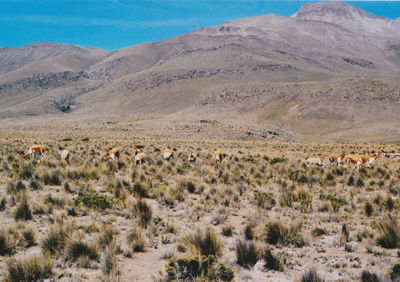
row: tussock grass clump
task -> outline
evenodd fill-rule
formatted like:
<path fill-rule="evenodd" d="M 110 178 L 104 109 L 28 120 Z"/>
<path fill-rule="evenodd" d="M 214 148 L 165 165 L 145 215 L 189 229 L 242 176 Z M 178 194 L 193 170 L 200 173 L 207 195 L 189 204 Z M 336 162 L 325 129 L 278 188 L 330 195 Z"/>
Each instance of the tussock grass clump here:
<path fill-rule="evenodd" d="M 150 205 L 148 205 L 146 201 L 142 199 L 137 199 L 133 205 L 132 210 L 134 216 L 138 217 L 140 225 L 143 227 L 147 227 L 147 226 L 150 222 L 152 218 L 152 209 Z"/>
<path fill-rule="evenodd" d="M 282 259 L 275 255 L 274 255 L 270 249 L 266 249 L 262 254 L 262 258 L 263 258 L 265 262 L 264 267 L 269 270 L 283 271 L 284 265 Z"/>
<path fill-rule="evenodd" d="M 283 223 L 275 221 L 277 222 L 269 222 L 266 226 L 266 242 L 273 245 L 281 244 L 282 245 L 287 245 L 292 244 L 297 247 L 303 247 L 305 243 L 301 233 L 300 233 L 302 225 L 301 223 L 287 225 L 286 227 Z"/>
<path fill-rule="evenodd" d="M 322 278 L 314 268 L 310 269 L 303 274 L 300 281 L 303 282 L 325 282 L 325 279 Z"/>
<path fill-rule="evenodd" d="M 253 228 L 251 224 L 247 224 L 244 230 L 244 236 L 246 240 L 253 240 L 254 234 Z"/>
<path fill-rule="evenodd" d="M 26 187 L 24 183 L 20 180 L 17 183 L 13 182 L 9 182 L 7 185 L 7 193 L 11 195 L 15 195 L 26 190 Z"/>
<path fill-rule="evenodd" d="M 13 243 L 8 235 L 4 231 L 0 231 L 0 255 L 3 256 L 7 255 L 11 255 L 15 253 L 15 249 L 16 247 Z"/>
<path fill-rule="evenodd" d="M 117 267 L 117 257 L 116 259 L 117 248 L 115 244 L 115 242 L 109 244 L 105 250 L 104 253 L 104 259 L 102 268 L 103 272 L 103 273 L 108 275 L 114 272 L 116 272 L 115 271 Z"/>
<path fill-rule="evenodd" d="M 215 256 L 209 255 L 211 256 L 193 257 L 184 257 L 176 259 L 172 259 L 165 265 L 165 269 L 167 274 L 166 281 L 199 281 L 197 280 L 206 281 L 232 281 L 234 277 L 234 273 L 231 268 L 221 263 L 217 263 Z"/>
<path fill-rule="evenodd" d="M 390 249 L 395 248 L 399 248 L 400 246 L 400 226 L 394 217 L 393 218 L 390 214 L 386 217 L 382 220 L 382 221 L 378 223 L 378 227 L 379 235 L 380 235 L 377 239 L 377 244 L 385 248 L 389 248 Z"/>
<path fill-rule="evenodd" d="M 14 213 L 14 218 L 16 221 L 21 220 L 31 220 L 32 218 L 32 213 L 29 205 L 26 199 L 23 199 L 18 205 Z"/>
<path fill-rule="evenodd" d="M 377 274 L 370 272 L 367 270 L 363 270 L 361 274 L 361 281 L 364 282 L 383 282 L 384 280 L 379 278 L 379 276 Z"/>
<path fill-rule="evenodd" d="M 136 182 L 133 184 L 132 191 L 131 189 L 132 193 L 133 193 L 139 196 L 144 198 L 149 197 L 149 191 L 148 187 L 144 185 L 140 182 Z"/>
<path fill-rule="evenodd" d="M 372 215 L 373 211 L 373 207 L 371 203 L 367 202 L 365 205 L 365 212 L 368 217 L 370 217 Z"/>
<path fill-rule="evenodd" d="M 261 191 L 257 191 L 254 196 L 255 202 L 257 206 L 257 207 L 269 210 L 273 207 L 275 206 L 276 202 L 275 198 L 269 193 Z"/>
<path fill-rule="evenodd" d="M 226 237 L 231 237 L 233 234 L 233 227 L 231 226 L 223 226 L 222 231 L 222 235 Z"/>
<path fill-rule="evenodd" d="M 111 225 L 105 225 L 102 227 L 102 231 L 99 237 L 98 241 L 100 245 L 104 247 L 109 245 L 113 241 L 115 233 Z"/>
<path fill-rule="evenodd" d="M 16 260 L 18 259 L 12 259 L 7 262 L 7 268 L 6 281 L 37 281 L 51 278 L 53 274 L 53 261 L 49 258 L 45 258 L 41 256 L 34 256 L 28 259 Z"/>
<path fill-rule="evenodd" d="M 73 199 L 73 204 L 76 206 L 85 206 L 89 208 L 92 208 L 104 210 L 112 207 L 114 203 L 114 199 L 110 196 L 104 195 L 105 194 L 93 193 L 85 193 L 82 195 L 78 196 Z"/>
<path fill-rule="evenodd" d="M 33 179 L 30 183 L 30 187 L 31 189 L 37 191 L 35 190 L 39 190 L 43 188 L 42 187 L 39 182 L 40 181 L 34 180 Z"/>
<path fill-rule="evenodd" d="M 235 249 L 237 261 L 238 264 L 246 268 L 250 268 L 256 264 L 259 258 L 260 254 L 260 252 L 254 243 L 251 241 L 238 240 L 236 244 Z"/>
<path fill-rule="evenodd" d="M 184 241 L 194 255 L 207 256 L 211 255 L 218 256 L 222 253 L 222 244 L 216 233 L 211 228 L 207 228 L 205 231 L 197 230 L 187 235 Z"/>
<path fill-rule="evenodd" d="M 23 231 L 22 235 L 26 244 L 27 247 L 35 246 L 36 244 L 35 234 L 34 230 L 30 229 Z"/>
<path fill-rule="evenodd" d="M 51 228 L 48 232 L 47 236 L 43 239 L 42 244 L 42 248 L 44 252 L 48 252 L 51 254 L 55 254 L 60 251 L 64 249 L 69 235 L 67 228 L 60 226 L 55 228 Z"/>
<path fill-rule="evenodd" d="M 82 257 L 86 257 L 90 259 L 91 260 L 95 260 L 99 257 L 98 252 L 97 246 L 94 244 L 90 244 L 83 240 L 79 239 L 75 239 L 70 242 L 67 247 L 67 256 L 69 260 L 75 261 L 80 258 Z"/>
<path fill-rule="evenodd" d="M 134 253 L 135 252 L 144 252 L 146 247 L 146 244 L 144 232 L 142 229 L 136 228 L 135 227 L 127 236 L 127 241 L 128 243 L 131 247 Z"/>

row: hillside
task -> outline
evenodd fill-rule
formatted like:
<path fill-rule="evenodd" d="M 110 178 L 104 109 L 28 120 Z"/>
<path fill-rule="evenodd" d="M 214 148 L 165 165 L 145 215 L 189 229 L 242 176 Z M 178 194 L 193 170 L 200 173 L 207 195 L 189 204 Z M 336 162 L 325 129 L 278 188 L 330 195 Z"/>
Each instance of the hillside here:
<path fill-rule="evenodd" d="M 225 127 L 237 125 L 241 128 L 277 127 L 290 132 L 298 139 L 314 139 L 318 136 L 328 139 L 344 140 L 367 137 L 389 140 L 399 136 L 400 113 L 400 42 L 399 21 L 378 17 L 346 3 L 338 2 L 307 3 L 292 17 L 268 15 L 235 20 L 216 26 L 203 28 L 164 41 L 142 44 L 110 52 L 99 49 L 48 43 L 37 43 L 25 47 L 0 49 L 0 118 L 17 118 L 50 114 L 66 119 L 74 117 L 94 117 L 98 115 L 144 117 L 150 119 L 161 116 L 165 119 L 191 122 L 203 119 L 215 119 Z"/>

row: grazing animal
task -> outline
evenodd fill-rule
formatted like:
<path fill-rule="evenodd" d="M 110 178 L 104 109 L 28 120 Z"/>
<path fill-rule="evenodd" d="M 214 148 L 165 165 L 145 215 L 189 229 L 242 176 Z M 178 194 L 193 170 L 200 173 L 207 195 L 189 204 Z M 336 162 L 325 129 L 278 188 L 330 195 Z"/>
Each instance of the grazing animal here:
<path fill-rule="evenodd" d="M 217 162 L 221 162 L 222 160 L 222 155 L 221 151 L 216 151 L 213 156 L 212 163 L 213 166 L 217 164 Z"/>
<path fill-rule="evenodd" d="M 381 155 L 381 153 L 378 153 L 378 154 L 374 156 L 368 155 L 364 155 L 360 156 L 360 158 L 363 164 L 365 164 L 370 168 L 374 161 L 376 161 Z"/>
<path fill-rule="evenodd" d="M 135 164 L 138 165 L 144 163 L 146 158 L 146 154 L 142 152 L 138 153 L 135 157 Z"/>
<path fill-rule="evenodd" d="M 324 164 L 322 159 L 320 158 L 307 158 L 305 162 L 306 162 L 307 165 L 314 165 L 323 166 L 323 164 Z"/>
<path fill-rule="evenodd" d="M 134 148 L 134 156 L 135 156 L 142 152 L 141 149 L 139 149 L 136 145 Z"/>
<path fill-rule="evenodd" d="M 337 155 L 335 154 L 330 156 L 329 159 L 330 163 L 332 163 L 336 162 L 337 164 L 338 165 L 342 163 L 345 157 L 346 153 L 342 153 L 341 155 Z"/>
<path fill-rule="evenodd" d="M 69 151 L 65 149 L 65 151 L 64 149 L 61 153 L 61 159 L 64 163 L 65 162 L 69 164 L 70 158 L 71 155 Z"/>
<path fill-rule="evenodd" d="M 356 166 L 357 169 L 358 167 L 359 169 L 360 165 L 365 168 L 367 168 L 363 163 L 361 159 L 361 158 L 354 156 L 346 156 L 344 159 L 344 163 L 346 164 L 350 164 L 350 163 Z"/>
<path fill-rule="evenodd" d="M 169 159 L 174 157 L 174 153 L 169 149 L 165 149 L 162 154 L 162 155 L 165 160 L 169 160 Z"/>
<path fill-rule="evenodd" d="M 120 153 L 120 149 L 118 148 L 112 148 L 114 149 L 110 150 L 109 155 L 105 158 L 100 161 L 104 162 L 108 160 L 111 159 L 113 160 L 116 156 L 119 160 Z"/>
<path fill-rule="evenodd" d="M 47 148 L 43 145 L 32 145 L 25 154 L 20 154 L 21 159 L 22 158 L 24 158 L 29 155 L 30 155 L 30 158 L 36 159 L 37 154 L 40 154 L 42 160 L 43 160 L 45 156 L 44 152 L 46 149 Z"/>
<path fill-rule="evenodd" d="M 190 153 L 188 157 L 188 161 L 191 162 L 195 162 L 196 161 L 196 157 L 195 154 L 191 153 Z"/>

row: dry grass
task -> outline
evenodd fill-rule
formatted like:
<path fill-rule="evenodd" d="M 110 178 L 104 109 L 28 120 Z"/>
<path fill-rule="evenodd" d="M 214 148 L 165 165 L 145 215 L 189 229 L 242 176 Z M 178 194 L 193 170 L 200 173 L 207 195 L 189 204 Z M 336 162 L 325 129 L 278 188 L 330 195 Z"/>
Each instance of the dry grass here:
<path fill-rule="evenodd" d="M 169 277 L 165 265 L 172 259 L 172 270 L 190 262 L 199 264 L 212 261 L 211 273 L 195 272 L 198 277 L 225 277 L 231 279 L 233 270 L 236 281 L 248 280 L 259 281 L 265 278 L 266 272 L 274 280 L 309 280 L 317 277 L 315 272 L 305 272 L 312 267 L 318 268 L 318 276 L 330 281 L 340 279 L 350 280 L 386 278 L 389 266 L 395 264 L 399 244 L 398 219 L 400 188 L 400 160 L 381 157 L 371 169 L 357 169 L 353 167 L 326 164 L 322 167 L 306 166 L 304 158 L 320 154 L 324 158 L 334 151 L 361 154 L 374 151 L 399 152 L 399 145 L 322 144 L 247 142 L 172 141 L 140 139 L 113 140 L 90 137 L 88 141 L 81 141 L 85 136 L 80 137 L 43 139 L 16 138 L 0 139 L 0 215 L 2 222 L 0 239 L 0 268 L 6 270 L 8 260 L 15 258 L 10 267 L 11 272 L 0 275 L 25 275 L 26 264 L 20 257 L 34 251 L 52 259 L 51 274 L 61 280 L 97 280 L 110 281 L 139 279 L 150 280 L 160 272 Z M 48 146 L 46 160 L 40 163 L 20 159 L 15 153 L 40 140 Z M 148 157 L 147 162 L 138 166 L 133 163 L 133 143 L 139 145 Z M 99 161 L 115 145 L 122 149 L 120 159 L 103 163 Z M 69 164 L 62 164 L 59 159 L 59 148 L 68 148 L 73 156 Z M 211 166 L 212 153 L 219 149 L 227 156 L 215 167 Z M 176 156 L 169 161 L 162 159 L 160 151 L 169 146 Z M 196 162 L 187 163 L 188 151 L 197 153 Z M 130 265 L 142 265 L 133 274 Z M 204 257 L 201 263 L 197 257 Z"/>

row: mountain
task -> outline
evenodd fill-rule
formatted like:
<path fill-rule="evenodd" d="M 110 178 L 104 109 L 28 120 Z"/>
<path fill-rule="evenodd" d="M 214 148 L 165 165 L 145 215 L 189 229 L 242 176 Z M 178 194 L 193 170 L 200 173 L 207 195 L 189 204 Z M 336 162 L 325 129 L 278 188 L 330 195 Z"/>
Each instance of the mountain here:
<path fill-rule="evenodd" d="M 378 17 L 349 4 L 338 2 L 306 3 L 297 13 L 290 17 L 267 15 L 234 20 L 217 26 L 206 27 L 163 41 L 142 44 L 110 52 L 94 48 L 48 43 L 36 43 L 25 47 L 0 49 L 0 118 L 31 116 L 50 114 L 63 117 L 108 115 L 112 116 L 161 117 L 177 120 L 192 121 L 203 119 L 214 119 L 228 126 L 239 124 L 243 127 L 265 127 L 274 125 L 291 132 L 300 139 L 321 136 L 338 139 L 364 135 L 376 135 L 383 131 L 385 136 L 399 136 L 400 132 L 395 127 L 400 121 L 400 79 L 400 42 L 399 21 Z"/>

